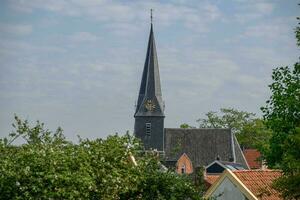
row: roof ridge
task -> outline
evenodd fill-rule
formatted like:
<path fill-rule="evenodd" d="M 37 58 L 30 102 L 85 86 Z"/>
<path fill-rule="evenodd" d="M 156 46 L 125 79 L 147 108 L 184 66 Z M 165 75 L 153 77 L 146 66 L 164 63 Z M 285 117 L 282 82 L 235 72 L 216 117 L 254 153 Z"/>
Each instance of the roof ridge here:
<path fill-rule="evenodd" d="M 244 149 L 244 151 L 260 151 L 257 149 L 250 148 L 248 149 Z"/>
<path fill-rule="evenodd" d="M 250 170 L 236 170 L 233 172 L 239 172 L 237 173 L 242 172 L 282 172 L 282 170 L 276 169 L 252 169 Z"/>
<path fill-rule="evenodd" d="M 200 130 L 198 129 L 207 130 L 217 129 L 220 130 L 230 130 L 230 128 L 164 128 L 166 129 L 181 130 Z"/>

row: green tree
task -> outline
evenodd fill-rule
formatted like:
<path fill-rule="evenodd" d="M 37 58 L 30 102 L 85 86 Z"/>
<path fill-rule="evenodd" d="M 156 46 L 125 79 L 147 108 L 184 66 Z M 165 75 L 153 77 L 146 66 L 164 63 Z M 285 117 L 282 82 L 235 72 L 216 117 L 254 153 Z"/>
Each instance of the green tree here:
<path fill-rule="evenodd" d="M 270 137 L 270 130 L 265 127 L 263 119 L 256 118 L 254 113 L 243 111 L 238 110 L 233 108 L 221 108 L 219 113 L 217 112 L 211 111 L 206 114 L 206 118 L 198 119 L 199 127 L 202 128 L 230 128 L 237 138 L 241 146 L 248 148 L 256 148 L 261 149 L 268 141 Z"/>
<path fill-rule="evenodd" d="M 283 169 L 283 176 L 276 181 L 275 186 L 283 195 L 287 199 L 300 199 L 300 129 L 300 62 L 295 63 L 293 68 L 287 67 L 281 67 L 274 69 L 272 75 L 273 83 L 269 87 L 272 93 L 270 99 L 266 102 L 266 106 L 261 108 L 264 114 L 264 117 L 267 122 L 267 126 L 272 130 L 272 134 L 268 148 L 266 148 L 264 152 L 268 166 Z M 297 44 L 300 45 L 300 29 L 298 25 L 296 29 Z"/>
<path fill-rule="evenodd" d="M 128 134 L 121 137 L 117 135 L 109 136 L 105 139 L 98 139 L 94 140 L 82 139 L 76 144 L 66 140 L 60 128 L 54 133 L 45 129 L 43 123 L 38 122 L 32 127 L 28 122 L 15 117 L 16 121 L 13 126 L 15 127 L 15 131 L 6 138 L 0 140 L 0 199 L 182 199 L 186 198 L 195 199 L 201 198 L 192 184 L 189 180 L 170 171 L 164 171 L 156 154 L 152 153 L 144 154 L 138 140 Z M 20 137 L 26 141 L 24 144 L 16 146 L 13 141 Z M 134 156 L 137 162 L 136 166 L 129 157 Z"/>
<path fill-rule="evenodd" d="M 272 133 L 271 130 L 266 127 L 264 120 L 257 118 L 247 123 L 243 126 L 241 131 L 237 136 L 237 138 L 239 142 L 239 144 L 245 148 L 254 148 L 260 150 L 261 152 L 265 149 L 268 148 L 268 143 Z"/>
<path fill-rule="evenodd" d="M 195 127 L 188 125 L 190 124 L 184 123 L 180 125 L 180 128 L 195 128 Z"/>
<path fill-rule="evenodd" d="M 267 122 L 267 126 L 273 131 L 273 134 L 270 143 L 269 151 L 266 152 L 267 160 L 269 166 L 272 167 L 280 166 L 282 162 L 284 153 L 286 149 L 283 145 L 289 135 L 292 135 L 296 133 L 296 129 L 300 124 L 300 63 L 295 63 L 293 71 L 288 67 L 281 67 L 274 70 L 272 75 L 273 83 L 269 86 L 271 90 L 272 94 L 270 98 L 267 102 L 266 106 L 261 108 L 264 114 L 264 117 Z"/>
<path fill-rule="evenodd" d="M 283 145 L 285 149 L 282 162 L 281 167 L 282 168 L 284 173 L 283 176 L 276 180 L 274 184 L 275 188 L 281 192 L 285 198 L 286 199 L 300 199 L 300 153 L 299 149 L 300 145 L 300 130 L 299 126 L 296 130 L 295 134 L 289 135 Z"/>
<path fill-rule="evenodd" d="M 201 119 L 203 118 L 197 120 L 198 123 L 200 128 L 231 128 L 233 132 L 238 134 L 242 132 L 243 127 L 254 119 L 255 115 L 254 113 L 247 112 L 238 110 L 233 108 L 222 108 L 220 109 L 220 113 L 211 111 L 206 114 L 206 118 Z"/>
<path fill-rule="evenodd" d="M 300 26 L 297 26 L 295 30 L 296 37 L 297 41 L 297 45 L 300 46 Z M 297 20 L 300 20 L 299 16 L 298 18 L 297 16 Z M 298 24 L 300 24 L 299 22 Z"/>

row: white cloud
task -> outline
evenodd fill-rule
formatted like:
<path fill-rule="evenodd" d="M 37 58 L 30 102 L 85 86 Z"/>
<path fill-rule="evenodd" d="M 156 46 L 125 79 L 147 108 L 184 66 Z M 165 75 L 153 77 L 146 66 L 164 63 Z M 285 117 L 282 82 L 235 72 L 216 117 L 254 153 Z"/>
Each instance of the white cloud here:
<path fill-rule="evenodd" d="M 284 37 L 286 38 L 289 31 L 289 29 L 283 25 L 270 24 L 270 25 L 263 24 L 259 24 L 257 25 L 251 26 L 246 29 L 243 35 L 245 37 L 258 37 L 263 38 L 267 40 L 281 40 L 283 36 Z"/>
<path fill-rule="evenodd" d="M 0 23 L 0 33 L 4 33 L 16 35 L 20 35 L 20 36 L 24 35 L 28 35 L 32 33 L 32 27 L 31 25 L 21 24 L 6 24 Z"/>
<path fill-rule="evenodd" d="M 2 116 L 19 107 L 32 118 L 35 113 L 44 114 L 46 119 L 55 120 L 60 123 L 70 120 L 69 126 L 70 134 L 76 135 L 80 129 L 88 138 L 92 135 L 98 137 L 116 130 L 132 129 L 133 104 L 138 92 L 144 59 L 149 25 L 149 9 L 154 7 L 154 21 L 163 93 L 168 111 L 166 123 L 174 127 L 183 121 L 188 122 L 194 120 L 207 110 L 228 106 L 240 107 L 246 110 L 255 111 L 264 99 L 267 89 L 267 82 L 270 78 L 272 68 L 282 64 L 289 64 L 292 57 L 290 46 L 274 44 L 272 40 L 285 42 L 286 37 L 295 38 L 283 30 L 291 24 L 283 21 L 276 21 L 273 17 L 283 18 L 280 12 L 273 12 L 275 7 L 272 2 L 258 0 L 226 3 L 226 7 L 219 1 L 154 1 L 137 1 L 73 0 L 50 1 L 34 0 L 27 1 L 19 0 L 9 0 L 15 16 L 26 16 L 22 22 L 32 21 L 35 29 L 43 31 L 37 33 L 38 37 L 30 38 L 22 37 L 15 41 L 0 39 L 1 81 L 1 88 L 6 100 L 3 104 L 7 111 Z M 243 37 L 223 45 L 222 40 L 239 35 Z M 23 27 L 23 34 L 31 34 L 32 30 Z M 36 20 L 36 14 L 42 17 Z M 238 24 L 237 20 L 246 24 Z M 209 32 L 213 27 L 214 33 Z M 74 29 L 73 33 L 67 32 Z M 99 126 L 101 131 L 98 136 Z M 35 116 L 40 119 L 40 115 Z"/>
<path fill-rule="evenodd" d="M 69 37 L 72 42 L 92 42 L 96 41 L 100 39 L 100 37 L 88 32 L 79 32 L 75 33 L 70 36 Z"/>
<path fill-rule="evenodd" d="M 270 14 L 272 13 L 274 9 L 274 5 L 271 3 L 264 2 L 260 2 L 255 4 L 254 5 L 254 6 L 257 11 L 262 13 L 266 15 L 266 14 Z"/>
<path fill-rule="evenodd" d="M 260 1 L 244 1 L 239 6 L 236 14 L 234 14 L 234 20 L 241 23 L 246 23 L 250 21 L 257 20 L 263 17 L 271 15 L 275 7 L 273 3 L 266 2 Z"/>
<path fill-rule="evenodd" d="M 107 29 L 107 32 L 114 34 L 116 36 L 126 37 L 127 39 L 131 37 L 135 37 L 138 33 L 140 33 L 142 29 L 137 25 L 132 23 L 122 23 L 117 22 L 115 23 L 109 24 L 109 23 L 104 25 L 105 29 Z"/>
<path fill-rule="evenodd" d="M 288 55 L 285 54 L 288 52 L 281 50 L 283 51 L 277 51 L 273 49 L 264 47 L 241 47 L 238 51 L 235 56 L 243 60 L 246 64 L 250 65 L 254 65 L 256 66 L 252 69 L 255 69 L 258 75 L 266 75 L 267 74 L 269 78 L 272 69 L 278 66 L 282 66 L 287 65 L 293 63 L 292 58 L 292 54 Z M 297 54 L 295 51 L 295 55 Z"/>
<path fill-rule="evenodd" d="M 50 53 L 57 53 L 61 54 L 66 52 L 66 49 L 61 46 L 49 45 L 36 45 L 29 42 L 25 40 L 8 39 L 4 38 L 0 38 L 0 60 L 4 59 L 5 58 L 9 59 L 26 57 L 29 56 L 37 56 L 42 54 L 43 53 L 49 54 Z"/>
<path fill-rule="evenodd" d="M 252 46 L 254 44 L 264 47 L 265 46 L 280 45 L 284 48 L 288 47 L 295 46 L 294 31 L 293 25 L 297 21 L 293 18 L 289 18 L 283 17 L 279 18 L 277 17 L 273 17 L 272 20 L 259 21 L 259 22 L 252 24 L 248 26 L 244 26 L 242 29 L 242 33 L 231 38 L 228 38 L 225 40 L 228 45 L 232 45 L 233 43 L 237 44 L 238 43 L 242 43 L 246 40 L 248 43 L 252 42 Z"/>
<path fill-rule="evenodd" d="M 181 49 L 180 51 L 176 51 L 162 50 L 160 54 L 160 63 L 163 68 L 161 68 L 162 73 L 173 74 L 164 78 L 167 83 L 177 83 L 172 88 L 178 92 L 183 94 L 197 96 L 201 93 L 202 97 L 206 99 L 212 97 L 213 93 L 223 87 L 226 82 L 233 79 L 237 75 L 239 70 L 239 66 L 231 59 L 225 54 L 220 52 L 214 51 L 203 50 L 195 48 L 189 49 Z M 190 92 L 186 93 L 188 87 Z"/>
<path fill-rule="evenodd" d="M 10 3 L 10 7 L 17 11 L 30 13 L 33 12 L 34 9 L 40 9 L 50 11 L 61 11 L 67 7 L 67 2 L 63 0 L 62 1 L 50 0 L 46 1 L 40 0 L 33 0 L 29 1 L 17 0 L 13 0 L 8 3 Z"/>
<path fill-rule="evenodd" d="M 221 11 L 216 5 L 206 2 L 202 2 L 195 7 L 170 2 L 142 1 L 135 1 L 124 3 L 119 3 L 116 1 L 99 1 L 93 0 L 85 1 L 81 0 L 59 1 L 52 1 L 54 0 L 46 1 L 36 0 L 26 1 L 16 0 L 9 3 L 14 10 L 21 11 L 32 12 L 39 9 L 45 10 L 51 12 L 55 12 L 64 15 L 87 17 L 91 20 L 97 20 L 109 24 L 110 27 L 115 27 L 119 26 L 123 23 L 130 24 L 134 24 L 139 27 L 149 20 L 149 8 L 154 8 L 154 21 L 159 18 L 159 26 L 168 26 L 179 21 L 183 21 L 185 27 L 197 32 L 204 32 L 208 30 L 209 25 L 221 16 Z"/>
<path fill-rule="evenodd" d="M 212 4 L 206 4 L 204 7 L 204 9 L 206 12 L 207 17 L 212 20 L 216 20 L 217 19 L 221 16 L 221 12 L 217 6 Z"/>
<path fill-rule="evenodd" d="M 235 82 L 240 86 L 245 89 L 243 89 L 243 91 L 247 91 L 248 94 L 254 93 L 257 95 L 263 95 L 267 87 L 267 79 L 262 79 L 252 75 L 242 73 L 235 77 L 234 83 Z"/>

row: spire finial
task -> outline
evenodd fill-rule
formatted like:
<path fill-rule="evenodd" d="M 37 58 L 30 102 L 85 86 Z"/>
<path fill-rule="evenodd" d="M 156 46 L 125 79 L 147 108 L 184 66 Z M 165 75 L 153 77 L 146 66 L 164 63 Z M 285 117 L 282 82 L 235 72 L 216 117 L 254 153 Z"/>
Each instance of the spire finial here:
<path fill-rule="evenodd" d="M 150 15 L 151 21 L 151 25 L 153 21 L 153 9 L 151 7 L 150 11 L 151 17 Z"/>

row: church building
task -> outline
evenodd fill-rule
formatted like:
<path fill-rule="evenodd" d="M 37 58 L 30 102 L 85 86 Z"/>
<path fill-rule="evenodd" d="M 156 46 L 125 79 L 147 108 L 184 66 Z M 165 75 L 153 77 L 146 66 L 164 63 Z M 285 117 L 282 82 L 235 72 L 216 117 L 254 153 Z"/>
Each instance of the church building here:
<path fill-rule="evenodd" d="M 241 165 L 246 169 L 249 168 L 247 163 L 236 138 L 230 129 L 214 128 L 165 128 L 164 123 L 165 115 L 164 110 L 165 106 L 162 96 L 158 60 L 156 49 L 152 20 L 151 24 L 147 50 L 138 97 L 137 103 L 134 116 L 135 120 L 134 129 L 135 136 L 141 140 L 144 146 L 145 150 L 158 150 L 165 158 L 165 166 L 175 168 L 178 173 L 184 173 L 191 174 L 199 167 L 207 166 L 214 161 L 218 159 L 227 162 L 237 163 Z"/>

